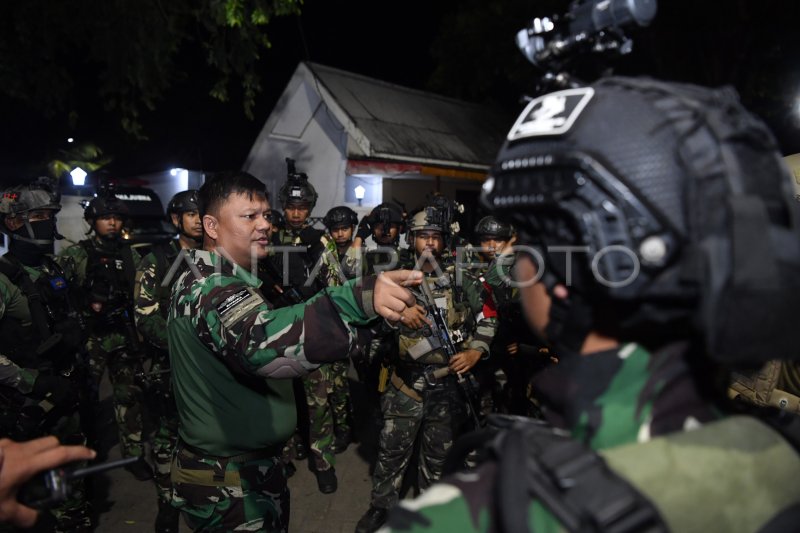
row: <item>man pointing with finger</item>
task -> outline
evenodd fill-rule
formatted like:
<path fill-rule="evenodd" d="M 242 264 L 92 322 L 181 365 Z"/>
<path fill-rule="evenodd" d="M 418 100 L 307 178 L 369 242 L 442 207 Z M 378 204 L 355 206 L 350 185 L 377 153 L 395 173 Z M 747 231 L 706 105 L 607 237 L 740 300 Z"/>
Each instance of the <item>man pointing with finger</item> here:
<path fill-rule="evenodd" d="M 179 423 L 179 440 L 172 468 L 173 505 L 181 509 L 192 529 L 215 530 L 288 531 L 289 497 L 284 467 L 280 459 L 281 448 L 294 430 L 296 415 L 291 383 L 290 379 L 349 353 L 357 337 L 350 324 L 363 324 L 379 316 L 394 322 L 414 299 L 400 284 L 419 284 L 419 275 L 403 270 L 325 290 L 301 304 L 276 310 L 261 294 L 255 264 L 267 255 L 270 209 L 262 183 L 248 173 L 236 172 L 219 176 L 202 187 L 200 198 L 205 237 L 203 249 L 190 253 L 191 264 L 174 285 L 167 329 Z"/>

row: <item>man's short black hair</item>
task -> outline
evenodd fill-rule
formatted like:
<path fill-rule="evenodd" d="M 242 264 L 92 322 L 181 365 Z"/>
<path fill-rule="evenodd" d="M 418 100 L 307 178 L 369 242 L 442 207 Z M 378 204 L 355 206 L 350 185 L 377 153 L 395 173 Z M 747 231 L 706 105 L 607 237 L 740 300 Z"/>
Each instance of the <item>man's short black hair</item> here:
<path fill-rule="evenodd" d="M 255 195 L 259 195 L 268 199 L 265 184 L 249 173 L 242 171 L 229 171 L 215 174 L 212 179 L 206 182 L 199 190 L 200 202 L 200 213 L 201 217 L 207 214 L 216 215 L 222 203 L 232 194 L 240 194 L 247 195 L 250 200 Z"/>

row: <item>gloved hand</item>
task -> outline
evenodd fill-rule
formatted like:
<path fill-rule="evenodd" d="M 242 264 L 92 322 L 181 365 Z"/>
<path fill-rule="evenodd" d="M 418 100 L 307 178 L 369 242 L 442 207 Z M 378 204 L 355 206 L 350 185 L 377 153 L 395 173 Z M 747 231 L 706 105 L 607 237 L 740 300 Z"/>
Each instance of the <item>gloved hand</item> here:
<path fill-rule="evenodd" d="M 356 236 L 362 239 L 362 241 L 367 239 L 372 233 L 372 229 L 375 223 L 375 218 L 372 212 L 362 218 L 357 227 Z"/>
<path fill-rule="evenodd" d="M 38 399 L 43 399 L 47 398 L 51 403 L 63 406 L 70 406 L 77 405 L 78 398 L 76 389 L 70 381 L 62 377 L 44 374 L 40 374 L 34 383 L 32 391 L 32 396 Z"/>

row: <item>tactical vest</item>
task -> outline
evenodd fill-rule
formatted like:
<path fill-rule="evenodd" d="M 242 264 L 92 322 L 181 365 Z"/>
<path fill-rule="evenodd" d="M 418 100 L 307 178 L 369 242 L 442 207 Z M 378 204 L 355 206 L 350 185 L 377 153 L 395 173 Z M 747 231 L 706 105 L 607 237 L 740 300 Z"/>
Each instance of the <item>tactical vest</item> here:
<path fill-rule="evenodd" d="M 797 371 L 797 364 L 793 362 L 786 362 L 775 360 L 767 363 L 758 371 L 749 373 L 739 372 L 732 373 L 732 378 L 728 393 L 729 397 L 734 400 L 744 401 L 759 406 L 770 406 L 793 413 L 800 414 L 800 398 L 796 393 L 796 389 L 792 389 L 793 383 L 792 378 Z"/>
<path fill-rule="evenodd" d="M 286 229 L 280 230 L 275 237 L 276 244 L 283 246 L 291 246 L 301 248 L 302 252 L 291 252 L 287 254 L 276 252 L 267 258 L 273 265 L 283 279 L 284 260 L 288 260 L 288 279 L 282 281 L 282 286 L 294 288 L 305 301 L 324 288 L 318 279 L 312 279 L 310 283 L 306 284 L 314 267 L 314 259 L 310 250 L 319 244 L 319 239 L 322 234 L 321 231 L 306 227 L 297 232 Z"/>
<path fill-rule="evenodd" d="M 75 362 L 75 357 L 81 345 L 83 328 L 72 304 L 72 295 L 64 274 L 57 263 L 46 256 L 38 269 L 39 275 L 34 278 L 10 253 L 0 259 L 0 270 L 21 292 L 27 301 L 30 314 L 30 323 L 6 314 L 0 322 L 0 341 L 3 347 L 3 354 L 19 366 L 49 373 L 70 373 Z"/>
<path fill-rule="evenodd" d="M 155 265 L 155 279 L 157 282 L 156 295 L 159 305 L 159 312 L 165 320 L 167 318 L 169 311 L 171 292 L 171 288 L 180 275 L 180 270 L 176 271 L 171 278 L 170 283 L 165 286 L 162 282 L 177 258 L 180 251 L 180 245 L 174 240 L 167 243 L 161 243 L 154 246 L 152 252 L 156 260 Z"/>
<path fill-rule="evenodd" d="M 442 310 L 454 343 L 460 349 L 461 342 L 466 339 L 474 328 L 474 318 L 468 305 L 464 300 L 462 293 L 455 285 L 454 266 L 448 266 L 442 277 L 425 276 L 424 281 L 430 288 L 436 304 Z M 399 338 L 399 361 L 403 364 L 432 365 L 446 365 L 448 361 L 439 341 L 432 333 L 431 328 L 426 326 L 416 330 L 401 328 Z M 428 317 L 431 322 L 433 317 Z"/>
<path fill-rule="evenodd" d="M 98 247 L 93 240 L 83 240 L 79 244 L 87 254 L 87 263 L 84 287 L 85 308 L 90 311 L 90 328 L 97 333 L 105 328 L 126 329 L 121 323 L 128 318 L 121 319 L 120 315 L 127 313 L 132 301 L 132 295 L 135 282 L 135 268 L 132 256 L 133 252 L 129 246 L 123 244 L 114 250 Z M 94 308 L 99 306 L 99 311 Z"/>

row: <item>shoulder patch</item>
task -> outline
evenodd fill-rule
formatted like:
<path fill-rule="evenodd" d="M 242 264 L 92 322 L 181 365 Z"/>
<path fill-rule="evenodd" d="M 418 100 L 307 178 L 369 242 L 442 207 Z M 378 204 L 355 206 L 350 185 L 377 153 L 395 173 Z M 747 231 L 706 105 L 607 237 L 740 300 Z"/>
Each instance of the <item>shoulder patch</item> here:
<path fill-rule="evenodd" d="M 217 306 L 217 311 L 224 327 L 229 328 L 246 316 L 254 309 L 261 305 L 265 301 L 262 297 L 255 289 L 248 287 L 240 290 L 230 295 Z"/>
<path fill-rule="evenodd" d="M 584 87 L 554 92 L 532 100 L 526 107 L 517 120 L 508 134 L 507 139 L 512 141 L 527 137 L 551 135 L 562 135 L 568 131 L 594 95 L 594 89 L 590 87 Z"/>

